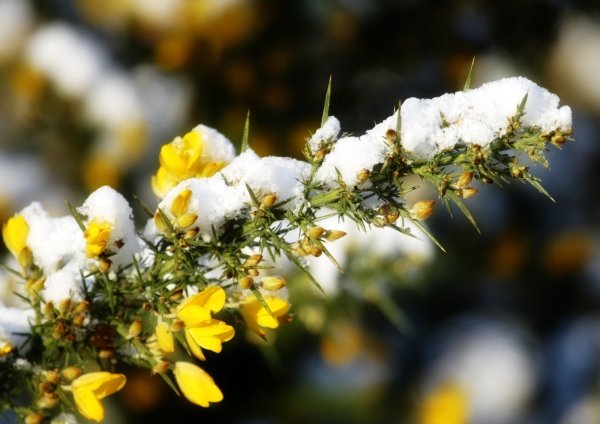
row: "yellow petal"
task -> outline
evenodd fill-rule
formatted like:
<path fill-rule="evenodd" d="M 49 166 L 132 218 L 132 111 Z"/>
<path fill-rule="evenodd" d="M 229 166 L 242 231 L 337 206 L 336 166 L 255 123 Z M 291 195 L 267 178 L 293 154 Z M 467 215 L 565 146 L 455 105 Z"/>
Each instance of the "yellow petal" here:
<path fill-rule="evenodd" d="M 198 293 L 190 297 L 179 306 L 176 311 L 177 316 L 188 326 L 196 326 L 205 322 L 209 322 L 211 318 L 210 311 L 217 312 L 223 308 L 226 298 L 226 294 L 222 288 L 215 286 L 211 286 Z"/>
<path fill-rule="evenodd" d="M 160 153 L 159 158 L 160 163 L 163 168 L 170 174 L 181 181 L 185 179 L 184 177 L 186 172 L 187 166 L 186 160 L 180 156 L 179 152 L 175 148 L 174 144 L 177 140 L 177 138 L 174 142 L 163 146 Z"/>
<path fill-rule="evenodd" d="M 273 318 L 269 313 L 256 298 L 252 296 L 243 300 L 240 305 L 240 310 L 246 322 L 250 327 L 250 323 L 269 328 L 277 328 L 279 325 L 279 321 Z M 290 306 L 287 301 L 274 296 L 264 296 L 263 298 L 276 318 L 283 316 L 288 312 Z M 251 329 L 256 332 L 252 327 Z"/>
<path fill-rule="evenodd" d="M 111 231 L 113 227 L 113 224 L 103 221 L 94 219 L 89 223 L 84 235 L 86 242 L 86 256 L 89 258 L 94 258 L 101 254 L 110 238 Z"/>
<path fill-rule="evenodd" d="M 76 391 L 73 391 L 75 403 L 80 413 L 86 418 L 90 420 L 94 420 L 98 422 L 102 421 L 104 417 L 104 410 L 103 406 L 98 398 L 94 396 L 92 392 L 84 390 L 80 390 Z"/>
<path fill-rule="evenodd" d="M 5 244 L 11 253 L 18 259 L 20 252 L 26 247 L 26 243 L 29 232 L 29 227 L 24 217 L 20 215 L 18 215 L 9 219 L 8 222 L 3 225 L 2 232 L 3 239 Z"/>
<path fill-rule="evenodd" d="M 185 330 L 186 340 L 189 348 L 193 355 L 197 357 L 199 359 L 203 361 L 207 360 L 206 359 L 204 355 L 200 346 L 189 332 L 189 328 L 188 330 L 187 326 Z"/>
<path fill-rule="evenodd" d="M 190 189 L 185 189 L 179 193 L 176 197 L 172 203 L 171 208 L 171 213 L 177 218 L 181 217 L 185 212 L 189 205 L 192 193 Z"/>
<path fill-rule="evenodd" d="M 185 328 L 188 333 L 201 347 L 215 352 L 220 353 L 222 349 L 222 343 L 231 340 L 235 333 L 234 329 L 223 321 L 212 319 L 209 323 L 203 324 L 197 327 L 189 328 Z"/>
<path fill-rule="evenodd" d="M 86 418 L 101 421 L 104 416 L 104 408 L 99 400 L 118 391 L 125 385 L 126 379 L 124 375 L 120 374 L 112 374 L 108 372 L 95 372 L 82 375 L 72 382 L 71 386 L 76 404 L 79 410 Z"/>
<path fill-rule="evenodd" d="M 193 364 L 185 362 L 177 362 L 173 371 L 178 384 L 185 397 L 191 402 L 204 407 L 208 407 L 210 402 L 220 402 L 223 398 L 222 393 L 215 383 L 211 376 L 199 367 Z"/>
<path fill-rule="evenodd" d="M 156 326 L 156 336 L 162 351 L 166 354 L 170 354 L 170 353 L 174 352 L 174 339 L 173 335 L 168 326 L 166 322 L 163 322 Z"/>
<path fill-rule="evenodd" d="M 197 220 L 199 214 L 189 213 L 185 214 L 177 219 L 177 226 L 180 228 L 186 228 L 190 226 Z"/>
<path fill-rule="evenodd" d="M 226 163 L 216 162 L 208 162 L 200 167 L 199 172 L 194 176 L 197 178 L 207 178 L 212 176 L 225 167 Z"/>
<path fill-rule="evenodd" d="M 201 325 L 202 323 L 210 321 L 211 317 L 210 310 L 198 305 L 187 305 L 182 308 L 176 312 L 177 317 L 183 321 L 186 326 L 194 326 Z"/>
<path fill-rule="evenodd" d="M 152 177 L 151 183 L 154 194 L 159 198 L 164 198 L 168 192 L 174 188 L 180 181 L 173 175 L 168 172 L 167 169 L 161 166 L 158 170 L 157 175 Z"/>

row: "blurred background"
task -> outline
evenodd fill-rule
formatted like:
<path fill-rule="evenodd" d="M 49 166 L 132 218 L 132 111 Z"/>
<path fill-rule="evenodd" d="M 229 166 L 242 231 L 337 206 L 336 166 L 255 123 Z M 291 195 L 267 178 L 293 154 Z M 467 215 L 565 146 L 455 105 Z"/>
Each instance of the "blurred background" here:
<path fill-rule="evenodd" d="M 247 110 L 251 111 L 250 145 L 258 154 L 300 157 L 305 138 L 318 128 L 328 76 L 333 75 L 331 113 L 341 121 L 343 131 L 362 133 L 391 114 L 396 103 L 409 97 L 433 97 L 462 88 L 474 55 L 476 59 L 471 88 L 503 77 L 524 76 L 555 93 L 573 109 L 574 141 L 549 155 L 551 172 L 538 166 L 534 171 L 556 202 L 517 182 L 503 188 L 487 186 L 466 202 L 483 232 L 479 235 L 462 214 L 451 218 L 440 204 L 426 223 L 448 252 L 383 229 L 365 237 L 346 224 L 329 223 L 350 232 L 335 252 L 346 271 L 343 277 L 315 259 L 310 268 L 331 294 L 329 300 L 315 293 L 306 281 L 282 264 L 289 281 L 295 321 L 269 334 L 269 344 L 256 339 L 238 324 L 236 338 L 202 364 L 221 388 L 226 399 L 204 410 L 176 397 L 162 381 L 145 371 L 130 370 L 126 389 L 105 401 L 109 423 L 210 422 L 265 424 L 275 423 L 576 424 L 600 423 L 600 221 L 600 6 L 597 0 L 396 0 L 0 0 L 0 222 L 35 200 L 56 215 L 68 214 L 63 198 L 78 206 L 92 190 L 107 184 L 121 191 L 131 203 L 142 226 L 143 214 L 131 196 L 135 193 L 153 208 L 157 203 L 148 182 L 157 169 L 159 147 L 201 123 L 218 129 L 239 146 Z M 21 288 L 9 275 L 0 270 L 0 299 L 11 307 L 19 302 L 12 292 Z M 422 190 L 412 201 L 433 197 L 433 193 Z"/>

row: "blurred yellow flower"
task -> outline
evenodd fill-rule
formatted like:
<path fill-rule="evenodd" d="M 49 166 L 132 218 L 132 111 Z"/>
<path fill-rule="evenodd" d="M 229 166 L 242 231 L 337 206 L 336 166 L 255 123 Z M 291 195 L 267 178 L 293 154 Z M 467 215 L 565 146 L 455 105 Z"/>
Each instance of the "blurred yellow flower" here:
<path fill-rule="evenodd" d="M 221 310 L 225 303 L 226 295 L 223 289 L 215 286 L 211 286 L 185 300 L 176 310 L 177 317 L 183 321 L 187 327 L 195 327 L 211 321 L 211 312 L 217 312 Z"/>
<path fill-rule="evenodd" d="M 156 328 L 156 336 L 161 349 L 165 353 L 163 354 L 167 355 L 175 351 L 174 344 L 174 338 L 172 333 L 167 323 L 163 322 L 158 324 Z"/>
<path fill-rule="evenodd" d="M 210 177 L 223 168 L 227 164 L 220 162 L 211 161 L 211 158 L 206 158 L 203 153 L 205 142 L 197 131 L 190 131 L 183 138 L 178 137 L 172 142 L 163 146 L 160 153 L 159 158 L 161 165 L 156 176 L 152 176 L 152 187 L 155 194 L 160 198 L 164 198 L 165 195 L 180 182 L 192 178 L 206 178 Z"/>
<path fill-rule="evenodd" d="M 464 389 L 458 383 L 448 382 L 438 387 L 426 398 L 421 406 L 419 417 L 419 424 L 467 424 L 469 421 L 469 408 L 468 399 Z"/>
<path fill-rule="evenodd" d="M 234 328 L 219 320 L 211 319 L 210 322 L 193 327 L 186 327 L 185 332 L 188 345 L 193 354 L 201 360 L 206 360 L 201 348 L 204 348 L 215 352 L 220 353 L 222 349 L 222 343 L 231 340 L 235 333 Z"/>
<path fill-rule="evenodd" d="M 24 217 L 20 215 L 18 215 L 9 219 L 8 222 L 3 225 L 2 232 L 3 239 L 5 244 L 11 253 L 18 259 L 19 263 L 22 267 L 28 266 L 31 261 L 31 252 L 26 243 L 29 232 L 29 227 Z"/>
<path fill-rule="evenodd" d="M 277 328 L 280 324 L 291 321 L 287 313 L 290 307 L 289 303 L 285 300 L 274 296 L 263 296 L 263 297 L 269 308 L 277 319 L 274 319 L 262 305 L 257 298 L 253 296 L 249 296 L 243 299 L 240 303 L 240 311 L 246 323 L 251 330 L 261 336 L 265 336 L 264 331 L 259 327 Z"/>
<path fill-rule="evenodd" d="M 193 403 L 203 407 L 208 407 L 210 402 L 220 402 L 223 398 L 222 393 L 215 383 L 211 376 L 199 367 L 193 364 L 186 362 L 177 362 L 173 371 L 178 385 L 186 398 Z"/>
<path fill-rule="evenodd" d="M 103 251 L 110 237 L 110 234 L 113 227 L 112 224 L 94 219 L 89 224 L 87 229 L 84 234 L 87 242 L 86 247 L 86 257 L 91 258 L 98 257 Z"/>
<path fill-rule="evenodd" d="M 12 346 L 9 340 L 0 339 L 0 358 L 1 358 L 6 355 L 12 351 Z"/>
<path fill-rule="evenodd" d="M 107 372 L 94 372 L 80 376 L 72 382 L 71 387 L 78 410 L 85 418 L 99 422 L 103 420 L 104 416 L 104 408 L 99 400 L 122 389 L 126 382 L 126 377 L 122 374 L 114 374 Z"/>

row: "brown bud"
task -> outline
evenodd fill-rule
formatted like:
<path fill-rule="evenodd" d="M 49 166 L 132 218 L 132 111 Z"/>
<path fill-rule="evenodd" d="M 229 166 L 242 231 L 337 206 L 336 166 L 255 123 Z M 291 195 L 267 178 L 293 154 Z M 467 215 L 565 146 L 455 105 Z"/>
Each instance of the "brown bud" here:
<path fill-rule="evenodd" d="M 151 311 L 153 308 L 153 304 L 150 302 L 146 302 L 145 304 L 144 302 L 143 309 L 146 311 Z"/>
<path fill-rule="evenodd" d="M 326 230 L 322 227 L 313 227 L 308 230 L 306 234 L 309 238 L 313 239 L 317 239 L 321 237 L 325 231 Z"/>
<path fill-rule="evenodd" d="M 112 265 L 112 261 L 110 259 L 106 258 L 103 258 L 100 260 L 99 269 L 102 273 L 107 273 L 110 269 Z"/>
<path fill-rule="evenodd" d="M 320 247 L 322 246 L 313 246 L 312 249 L 312 256 L 316 257 L 320 257 L 322 255 L 323 251 L 324 250 Z"/>
<path fill-rule="evenodd" d="M 184 236 L 184 238 L 188 239 L 192 239 L 196 237 L 199 231 L 199 228 L 196 227 L 196 228 L 188 230 L 186 232 Z"/>
<path fill-rule="evenodd" d="M 42 424 L 45 418 L 41 415 L 36 413 L 31 413 L 26 416 L 24 422 L 26 424 Z"/>
<path fill-rule="evenodd" d="M 64 322 L 60 322 L 54 327 L 52 335 L 55 339 L 61 339 L 66 331 L 67 329 L 66 325 Z"/>
<path fill-rule="evenodd" d="M 388 204 L 384 204 L 378 208 L 377 215 L 384 216 L 389 214 L 391 210 L 391 206 Z"/>
<path fill-rule="evenodd" d="M 169 369 L 170 363 L 166 361 L 164 361 L 156 364 L 152 369 L 152 373 L 155 374 L 161 374 L 167 372 Z"/>
<path fill-rule="evenodd" d="M 473 172 L 466 172 L 462 174 L 461 174 L 457 181 L 456 186 L 458 188 L 463 188 L 467 187 L 471 184 L 473 177 Z"/>
<path fill-rule="evenodd" d="M 385 222 L 389 224 L 392 224 L 397 221 L 399 217 L 399 213 L 398 212 L 394 212 L 394 213 L 389 214 L 384 217 Z"/>
<path fill-rule="evenodd" d="M 143 323 L 141 319 L 136 319 L 138 320 L 133 321 L 129 328 L 128 333 L 128 338 L 133 338 L 138 336 L 142 333 Z"/>
<path fill-rule="evenodd" d="M 370 171 L 367 169 L 363 169 L 362 171 L 357 174 L 357 179 L 359 184 L 361 184 L 367 181 L 370 175 Z"/>
<path fill-rule="evenodd" d="M 42 393 L 55 391 L 55 389 L 54 385 L 48 382 L 43 382 L 38 385 L 38 391 Z"/>
<path fill-rule="evenodd" d="M 551 142 L 556 145 L 561 146 L 566 142 L 566 138 L 564 136 L 560 135 L 556 135 L 552 137 Z"/>
<path fill-rule="evenodd" d="M 469 198 L 473 196 L 478 193 L 478 189 L 474 188 L 464 188 L 466 189 L 458 190 L 457 189 L 456 194 L 460 197 L 465 198 Z"/>
<path fill-rule="evenodd" d="M 79 377 L 82 373 L 82 369 L 78 367 L 73 366 L 71 367 L 65 368 L 61 373 L 64 378 L 68 381 L 71 381 Z"/>
<path fill-rule="evenodd" d="M 45 305 L 43 310 L 43 314 L 47 317 L 49 318 L 54 316 L 55 309 L 52 301 L 48 301 Z"/>
<path fill-rule="evenodd" d="M 315 153 L 314 161 L 317 162 L 321 162 L 325 157 L 327 153 L 327 149 L 325 148 L 320 148 L 322 149 L 318 150 L 316 154 Z"/>
<path fill-rule="evenodd" d="M 262 255 L 260 254 L 254 254 L 248 258 L 244 263 L 243 265 L 246 267 L 253 267 L 257 265 L 262 259 Z"/>
<path fill-rule="evenodd" d="M 183 293 L 183 288 L 177 288 L 170 297 L 170 300 L 177 300 L 181 298 Z"/>
<path fill-rule="evenodd" d="M 83 315 L 77 315 L 72 321 L 71 325 L 75 328 L 80 328 L 83 324 L 85 320 L 85 316 Z"/>
<path fill-rule="evenodd" d="M 481 176 L 481 181 L 488 184 L 492 184 L 493 182 L 494 181 L 490 178 L 484 175 Z"/>
<path fill-rule="evenodd" d="M 255 277 L 259 275 L 259 271 L 256 269 L 249 269 L 245 272 L 250 276 Z"/>
<path fill-rule="evenodd" d="M 285 287 L 286 283 L 282 278 L 276 277 L 268 276 L 270 277 L 265 277 L 261 280 L 261 284 L 262 286 L 265 290 L 274 291 L 280 290 L 281 288 Z"/>
<path fill-rule="evenodd" d="M 345 236 L 347 232 L 336 230 L 327 230 L 324 235 L 324 237 L 327 241 L 332 242 L 341 238 Z"/>
<path fill-rule="evenodd" d="M 176 223 L 179 228 L 186 228 L 190 226 L 197 220 L 198 216 L 198 214 L 192 213 L 187 213 L 177 218 Z"/>
<path fill-rule="evenodd" d="M 518 167 L 512 167 L 511 170 L 513 177 L 517 178 L 521 178 L 523 174 L 521 169 Z"/>
<path fill-rule="evenodd" d="M 385 136 L 387 140 L 389 145 L 390 145 L 394 144 L 397 138 L 397 134 L 395 130 L 393 129 L 388 129 L 385 134 Z"/>
<path fill-rule="evenodd" d="M 178 319 L 174 319 L 171 324 L 170 329 L 173 332 L 179 332 L 184 327 L 184 323 L 182 320 Z"/>
<path fill-rule="evenodd" d="M 277 195 L 275 194 L 269 194 L 265 196 L 264 196 L 262 200 L 261 199 L 260 209 L 266 209 L 272 207 L 275 203 L 277 199 Z"/>
<path fill-rule="evenodd" d="M 89 307 L 89 302 L 84 300 L 78 303 L 73 310 L 73 313 L 76 314 L 80 314 L 86 311 Z"/>
<path fill-rule="evenodd" d="M 253 282 L 254 281 L 252 277 L 246 276 L 238 279 L 238 284 L 240 288 L 244 289 L 248 289 L 252 286 Z"/>

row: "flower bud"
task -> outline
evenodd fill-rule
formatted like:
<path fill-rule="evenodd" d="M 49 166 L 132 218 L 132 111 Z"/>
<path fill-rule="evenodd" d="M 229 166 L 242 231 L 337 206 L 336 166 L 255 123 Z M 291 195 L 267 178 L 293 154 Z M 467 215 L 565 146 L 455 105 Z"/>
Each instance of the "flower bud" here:
<path fill-rule="evenodd" d="M 193 213 L 189 213 L 181 216 L 176 220 L 177 226 L 180 228 L 186 228 L 190 226 L 197 220 L 198 216 L 198 214 Z"/>
<path fill-rule="evenodd" d="M 46 382 L 41 382 L 38 386 L 38 391 L 42 393 L 51 392 L 52 392 L 56 389 L 55 388 L 52 383 Z"/>
<path fill-rule="evenodd" d="M 128 338 L 133 338 L 137 337 L 141 334 L 143 325 L 143 323 L 141 319 L 136 319 L 130 326 L 128 332 Z"/>
<path fill-rule="evenodd" d="M 385 222 L 389 224 L 392 224 L 397 221 L 399 217 L 399 213 L 398 212 L 394 212 L 394 213 L 389 214 L 384 217 Z"/>
<path fill-rule="evenodd" d="M 158 230 L 162 232 L 163 232 L 167 231 L 167 227 L 160 213 L 159 212 L 156 212 L 155 216 L 154 214 L 154 223 Z"/>
<path fill-rule="evenodd" d="M 478 193 L 478 189 L 474 188 L 464 188 L 466 189 L 458 190 L 457 189 L 456 194 L 460 197 L 465 198 L 469 198 L 473 196 Z"/>
<path fill-rule="evenodd" d="M 101 258 L 99 266 L 99 270 L 103 273 L 107 273 L 110 269 L 112 264 L 112 261 L 109 259 L 105 258 Z"/>
<path fill-rule="evenodd" d="M 416 203 L 410 211 L 413 219 L 422 220 L 426 220 L 434 211 L 432 207 L 436 201 L 430 200 L 428 201 L 421 201 Z"/>
<path fill-rule="evenodd" d="M 99 358 L 103 359 L 107 359 L 113 356 L 114 354 L 114 350 L 110 349 L 104 349 L 99 352 Z"/>
<path fill-rule="evenodd" d="M 260 254 L 254 254 L 248 258 L 244 263 L 243 265 L 246 267 L 253 267 L 257 265 L 262 259 L 262 255 Z"/>
<path fill-rule="evenodd" d="M 24 269 L 28 268 L 32 263 L 33 259 L 33 256 L 31 251 L 29 247 L 25 246 L 20 252 L 18 255 L 18 262 L 20 266 Z"/>
<path fill-rule="evenodd" d="M 323 252 L 323 249 L 320 247 L 322 246 L 313 246 L 312 249 L 312 256 L 317 257 L 321 256 Z"/>
<path fill-rule="evenodd" d="M 387 204 L 384 204 L 378 208 L 377 215 L 379 215 L 384 216 L 389 214 L 391 210 L 391 205 Z"/>
<path fill-rule="evenodd" d="M 71 299 L 69 298 L 68 298 L 61 300 L 59 303 L 58 308 L 60 312 L 65 312 L 69 311 L 71 303 Z"/>
<path fill-rule="evenodd" d="M 36 405 L 39 409 L 51 409 L 57 406 L 58 404 L 58 397 L 56 393 L 52 393 L 44 393 L 37 402 Z"/>
<path fill-rule="evenodd" d="M 322 227 L 312 227 L 314 228 L 310 228 L 307 232 L 307 236 L 312 239 L 317 239 L 321 237 L 325 231 L 326 230 Z"/>
<path fill-rule="evenodd" d="M 261 284 L 262 286 L 265 290 L 274 291 L 280 290 L 281 288 L 285 287 L 286 283 L 282 278 L 276 277 L 268 276 L 270 277 L 265 277 L 261 280 Z"/>
<path fill-rule="evenodd" d="M 73 310 L 73 313 L 76 314 L 80 314 L 86 311 L 89 307 L 89 302 L 84 300 L 78 303 Z"/>
<path fill-rule="evenodd" d="M 77 315 L 72 321 L 71 325 L 75 328 L 80 328 L 83 324 L 85 320 L 85 316 L 83 315 Z"/>
<path fill-rule="evenodd" d="M 184 236 L 185 239 L 194 239 L 197 235 L 199 231 L 198 227 L 193 229 L 187 230 Z"/>
<path fill-rule="evenodd" d="M 389 145 L 393 145 L 395 142 L 397 138 L 397 134 L 395 130 L 393 129 L 388 129 L 385 134 L 385 136 L 387 140 Z"/>
<path fill-rule="evenodd" d="M 316 162 L 321 162 L 325 157 L 327 153 L 327 149 L 325 148 L 320 148 L 315 155 L 314 160 Z"/>
<path fill-rule="evenodd" d="M 481 176 L 481 181 L 487 184 L 492 184 L 493 182 L 494 181 L 490 178 L 484 175 Z"/>
<path fill-rule="evenodd" d="M 179 332 L 184 327 L 184 323 L 182 320 L 178 319 L 174 319 L 171 324 L 170 329 L 173 332 Z"/>
<path fill-rule="evenodd" d="M 521 167 L 512 167 L 511 170 L 512 176 L 516 178 L 521 178 L 523 174 L 521 169 L 519 168 Z"/>
<path fill-rule="evenodd" d="M 60 376 L 57 371 L 49 370 L 42 370 L 41 375 L 44 379 L 45 381 L 50 383 L 53 384 L 58 384 L 60 381 Z"/>
<path fill-rule="evenodd" d="M 362 171 L 357 174 L 357 179 L 359 183 L 360 184 L 361 184 L 367 181 L 370 175 L 370 171 L 367 169 L 363 169 Z"/>
<path fill-rule="evenodd" d="M 42 424 L 45 418 L 41 415 L 36 413 L 31 413 L 26 416 L 24 422 L 26 424 Z"/>
<path fill-rule="evenodd" d="M 469 186 L 472 181 L 473 177 L 473 172 L 466 172 L 462 174 L 461 174 L 457 181 L 456 186 L 458 188 L 464 188 Z"/>
<path fill-rule="evenodd" d="M 261 199 L 260 209 L 263 209 L 272 207 L 275 203 L 278 197 L 274 194 L 269 194 L 265 196 L 264 196 L 262 200 Z"/>
<path fill-rule="evenodd" d="M 244 289 L 248 289 L 252 286 L 253 282 L 254 281 L 252 277 L 247 276 L 238 279 L 238 284 L 240 288 Z"/>
<path fill-rule="evenodd" d="M 61 373 L 64 378 L 68 381 L 71 381 L 79 377 L 82 373 L 82 369 L 78 367 L 73 366 L 71 367 L 65 368 Z"/>
<path fill-rule="evenodd" d="M 250 276 L 255 277 L 259 275 L 259 271 L 255 269 L 249 269 L 245 272 Z"/>
<path fill-rule="evenodd" d="M 298 242 L 297 242 L 292 245 L 292 247 L 296 253 L 298 255 L 302 257 L 310 255 L 312 250 L 310 245 L 307 246 L 309 250 L 308 251 L 305 249 L 306 245 L 303 245 Z"/>
<path fill-rule="evenodd" d="M 177 288 L 170 297 L 170 300 L 177 300 L 181 298 L 183 293 L 183 288 Z"/>
<path fill-rule="evenodd" d="M 55 310 L 54 306 L 52 301 L 48 301 L 45 305 L 43 310 L 43 314 L 48 318 L 53 317 Z"/>
<path fill-rule="evenodd" d="M 345 236 L 347 232 L 336 230 L 327 230 L 324 235 L 324 237 L 327 241 L 332 242 L 341 238 Z"/>
<path fill-rule="evenodd" d="M 52 333 L 52 337 L 58 340 L 61 339 L 66 331 L 66 326 L 63 322 L 59 322 L 54 328 Z"/>
<path fill-rule="evenodd" d="M 170 363 L 166 361 L 164 361 L 156 364 L 152 369 L 152 373 L 155 374 L 161 374 L 167 372 L 169 369 Z"/>
<path fill-rule="evenodd" d="M 566 141 L 566 139 L 564 136 L 560 135 L 556 135 L 552 137 L 551 142 L 556 145 L 558 146 L 562 146 Z"/>

